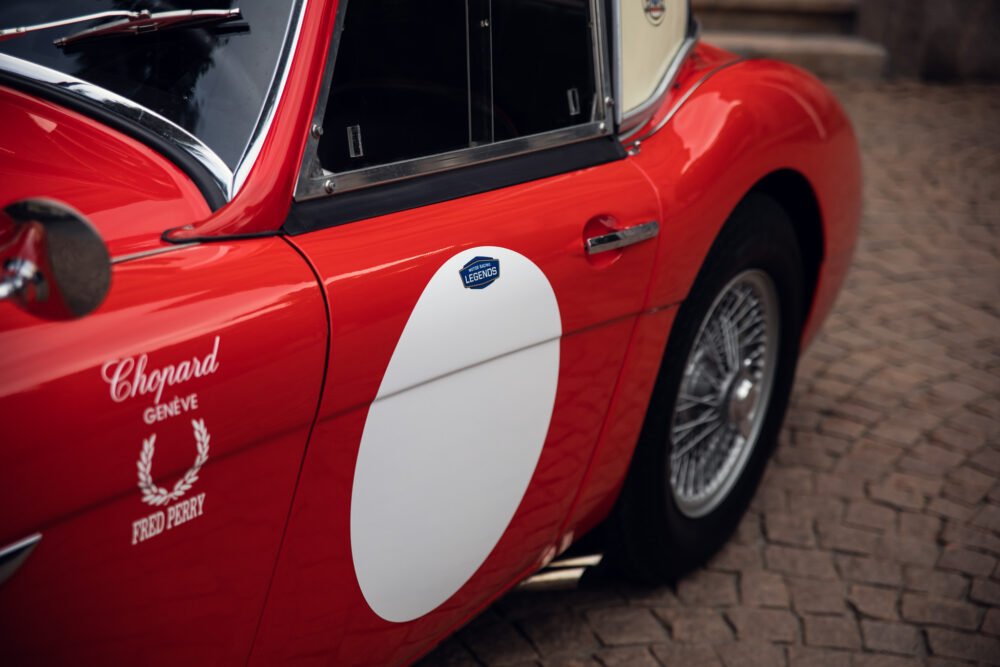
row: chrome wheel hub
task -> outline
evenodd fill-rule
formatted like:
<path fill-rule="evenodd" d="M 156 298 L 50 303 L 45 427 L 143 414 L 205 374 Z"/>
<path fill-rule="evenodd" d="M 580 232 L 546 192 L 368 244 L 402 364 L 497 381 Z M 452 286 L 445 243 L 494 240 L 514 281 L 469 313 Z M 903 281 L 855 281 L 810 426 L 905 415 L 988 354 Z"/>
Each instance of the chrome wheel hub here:
<path fill-rule="evenodd" d="M 752 270 L 739 274 L 720 293 L 705 316 L 688 357 L 671 421 L 670 484 L 679 509 L 687 516 L 695 518 L 708 514 L 726 498 L 741 475 L 756 443 L 766 414 L 776 369 L 779 334 L 778 299 L 773 280 L 762 271 Z"/>
<path fill-rule="evenodd" d="M 747 368 L 743 368 L 732 379 L 728 393 L 728 414 L 730 423 L 734 426 L 738 434 L 744 438 L 749 438 L 752 432 L 753 420 L 760 395 L 760 383 Z"/>

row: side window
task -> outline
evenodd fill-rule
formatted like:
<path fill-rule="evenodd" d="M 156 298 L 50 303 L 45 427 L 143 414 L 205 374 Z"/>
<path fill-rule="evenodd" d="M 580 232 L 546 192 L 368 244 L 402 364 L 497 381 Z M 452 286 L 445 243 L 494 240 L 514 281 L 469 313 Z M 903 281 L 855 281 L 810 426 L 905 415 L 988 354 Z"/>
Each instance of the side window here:
<path fill-rule="evenodd" d="M 438 0 L 422 3 L 405 0 L 348 0 L 317 152 L 322 170 L 339 174 L 530 136 L 594 122 L 599 112 L 590 0 Z"/>
<path fill-rule="evenodd" d="M 335 66 L 319 150 L 321 165 L 330 171 L 343 172 L 468 147 L 469 86 L 467 60 L 465 0 L 436 0 L 427 3 L 408 0 L 350 0 Z"/>
<path fill-rule="evenodd" d="M 595 112 L 596 92 L 589 2 L 585 0 L 495 0 L 492 4 L 492 37 L 495 140 L 500 140 L 540 133 L 591 121 Z"/>

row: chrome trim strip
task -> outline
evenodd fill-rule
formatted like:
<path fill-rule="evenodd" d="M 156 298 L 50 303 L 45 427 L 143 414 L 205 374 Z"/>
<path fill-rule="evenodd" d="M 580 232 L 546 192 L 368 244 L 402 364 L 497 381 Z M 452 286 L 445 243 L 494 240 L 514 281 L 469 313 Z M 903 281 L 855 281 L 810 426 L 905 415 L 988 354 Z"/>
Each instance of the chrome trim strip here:
<path fill-rule="evenodd" d="M 607 234 L 585 239 L 585 249 L 588 255 L 594 255 L 626 247 L 656 238 L 659 234 L 660 228 L 656 220 L 612 232 Z"/>
<path fill-rule="evenodd" d="M 322 175 L 304 182 L 300 177 L 301 190 L 297 189 L 295 199 L 300 202 L 337 193 L 347 192 L 381 184 L 391 183 L 415 177 L 433 174 L 475 164 L 516 156 L 574 143 L 608 134 L 606 124 L 602 120 L 591 123 L 469 148 L 337 174 L 323 169 Z"/>
<path fill-rule="evenodd" d="M 676 79 L 682 66 L 700 38 L 701 27 L 699 22 L 693 19 L 693 12 L 691 0 L 687 0 L 687 12 L 688 34 L 675 54 L 663 77 L 649 98 L 634 109 L 626 113 L 622 110 L 623 116 L 619 122 L 619 131 L 623 140 L 642 127 L 659 106 Z M 618 69 L 621 74 L 621 53 L 620 48 L 618 54 L 619 60 Z M 617 5 L 621 0 L 616 0 Z"/>
<path fill-rule="evenodd" d="M 591 11 L 594 27 L 592 33 L 595 72 L 597 80 L 595 84 L 595 101 L 597 106 L 593 109 L 591 121 L 602 121 L 607 125 L 609 134 L 613 131 L 616 121 L 613 114 L 616 103 L 611 78 L 611 61 L 605 25 L 604 3 L 600 0 L 591 0 Z"/>
<path fill-rule="evenodd" d="M 627 114 L 620 125 L 621 138 L 624 140 L 639 130 L 660 105 L 679 74 L 684 63 L 698 42 L 698 38 L 696 34 L 685 39 L 667 70 L 663 78 L 652 95 L 638 107 Z"/>
<path fill-rule="evenodd" d="M 334 173 L 323 168 L 318 157 L 318 145 L 340 44 L 340 40 L 349 0 L 341 0 L 337 11 L 336 24 L 324 73 L 324 77 L 294 195 L 295 201 L 306 201 L 381 184 L 437 173 L 461 167 L 539 151 L 611 134 L 607 121 L 607 105 L 598 103 L 590 123 L 476 147 L 465 148 L 441 154 L 417 158 L 348 172 Z M 605 99 L 608 89 L 606 56 L 598 53 L 597 48 L 606 55 L 607 49 L 601 32 L 603 23 L 599 0 L 590 0 L 592 16 L 592 38 L 595 50 L 595 97 L 599 102 Z"/>
<path fill-rule="evenodd" d="M 333 192 L 327 190 L 326 182 L 333 173 L 323 169 L 318 156 L 318 146 L 322 133 L 322 126 L 325 115 L 327 102 L 332 85 L 332 79 L 344 26 L 349 0 L 340 0 L 334 20 L 334 27 L 325 65 L 321 86 L 298 176 L 293 196 L 294 201 L 316 198 Z"/>
<path fill-rule="evenodd" d="M 252 168 L 255 164 L 267 136 L 273 123 L 279 101 L 283 96 L 290 72 L 292 59 L 297 50 L 308 0 L 296 0 L 289 17 L 289 21 L 283 45 L 262 111 L 246 149 L 237 166 L 232 178 L 230 199 L 240 192 Z"/>
<path fill-rule="evenodd" d="M 113 265 L 153 256 L 164 254 L 187 248 L 196 246 L 201 244 L 198 242 L 191 242 L 189 243 L 183 243 L 141 252 L 123 255 L 112 258 L 111 263 Z"/>
<path fill-rule="evenodd" d="M 699 88 L 716 74 L 721 71 L 729 67 L 746 61 L 748 59 L 740 57 L 729 61 L 709 71 L 683 95 L 665 116 L 659 121 L 655 127 L 641 137 L 632 142 L 633 148 L 638 148 L 641 143 L 647 140 L 669 123 L 681 108 Z"/>
<path fill-rule="evenodd" d="M 612 66 L 614 73 L 613 92 L 615 103 L 615 126 L 620 129 L 624 121 L 623 96 L 623 71 L 622 67 L 623 57 L 621 31 L 621 0 L 612 0 L 612 38 L 614 46 L 614 61 Z"/>
<path fill-rule="evenodd" d="M 152 131 L 166 140 L 180 147 L 202 164 L 229 199 L 232 174 L 227 165 L 206 145 L 196 137 L 166 118 L 122 96 L 67 74 L 8 55 L 0 53 L 0 70 L 31 80 L 45 83 L 70 92 L 97 104 Z"/>
<path fill-rule="evenodd" d="M 35 533 L 35 534 L 0 549 L 0 586 L 9 579 L 23 564 L 42 539 L 42 533 Z"/>

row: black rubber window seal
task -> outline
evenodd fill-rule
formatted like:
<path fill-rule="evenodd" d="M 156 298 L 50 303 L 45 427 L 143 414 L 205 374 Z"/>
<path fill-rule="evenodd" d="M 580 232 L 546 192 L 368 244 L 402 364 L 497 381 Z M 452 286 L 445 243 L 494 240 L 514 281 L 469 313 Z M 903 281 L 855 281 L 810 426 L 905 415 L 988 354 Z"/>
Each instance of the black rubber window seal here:
<path fill-rule="evenodd" d="M 291 237 L 366 219 L 435 204 L 595 166 L 623 159 L 626 153 L 620 142 L 613 136 L 606 136 L 532 153 L 472 165 L 445 172 L 370 187 L 302 202 L 294 202 L 282 230 Z"/>

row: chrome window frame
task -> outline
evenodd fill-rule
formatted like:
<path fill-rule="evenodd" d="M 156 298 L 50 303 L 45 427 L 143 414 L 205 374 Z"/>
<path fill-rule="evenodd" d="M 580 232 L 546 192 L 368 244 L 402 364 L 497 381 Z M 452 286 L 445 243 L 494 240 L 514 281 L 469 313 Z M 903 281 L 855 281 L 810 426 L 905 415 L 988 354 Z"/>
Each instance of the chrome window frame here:
<path fill-rule="evenodd" d="M 612 134 L 611 107 L 610 54 L 607 46 L 602 0 L 590 0 L 596 103 L 592 122 L 518 138 L 344 172 L 331 172 L 320 165 L 318 149 L 349 0 L 341 0 L 337 12 L 336 23 L 325 68 L 319 99 L 314 114 L 294 194 L 295 201 L 306 201 L 441 172 L 553 148 Z"/>
<path fill-rule="evenodd" d="M 694 18 L 691 0 L 687 0 L 687 35 L 674 55 L 664 75 L 650 96 L 638 106 L 626 113 L 620 104 L 615 108 L 615 119 L 621 140 L 627 140 L 642 128 L 660 105 L 680 72 L 681 67 L 699 40 L 700 26 Z M 615 46 L 614 61 L 614 97 L 618 100 L 624 99 L 622 94 L 623 76 L 623 60 L 621 30 L 621 0 L 612 0 L 612 34 Z"/>
<path fill-rule="evenodd" d="M 76 95 L 149 131 L 187 153 L 208 172 L 228 203 L 238 194 L 256 161 L 273 122 L 278 103 L 284 92 L 294 54 L 298 44 L 308 0 L 293 0 L 284 39 L 260 113 L 236 169 L 232 169 L 205 143 L 182 127 L 165 117 L 123 96 L 63 72 L 0 52 L 0 70 L 24 79 L 40 83 Z"/>
<path fill-rule="evenodd" d="M 241 190 L 253 166 L 255 165 L 263 144 L 271 129 L 278 105 L 284 93 L 294 57 L 297 51 L 307 7 L 309 0 L 294 0 L 278 61 L 262 106 L 262 110 L 243 155 L 232 175 L 230 187 L 231 193 L 230 200 Z"/>

